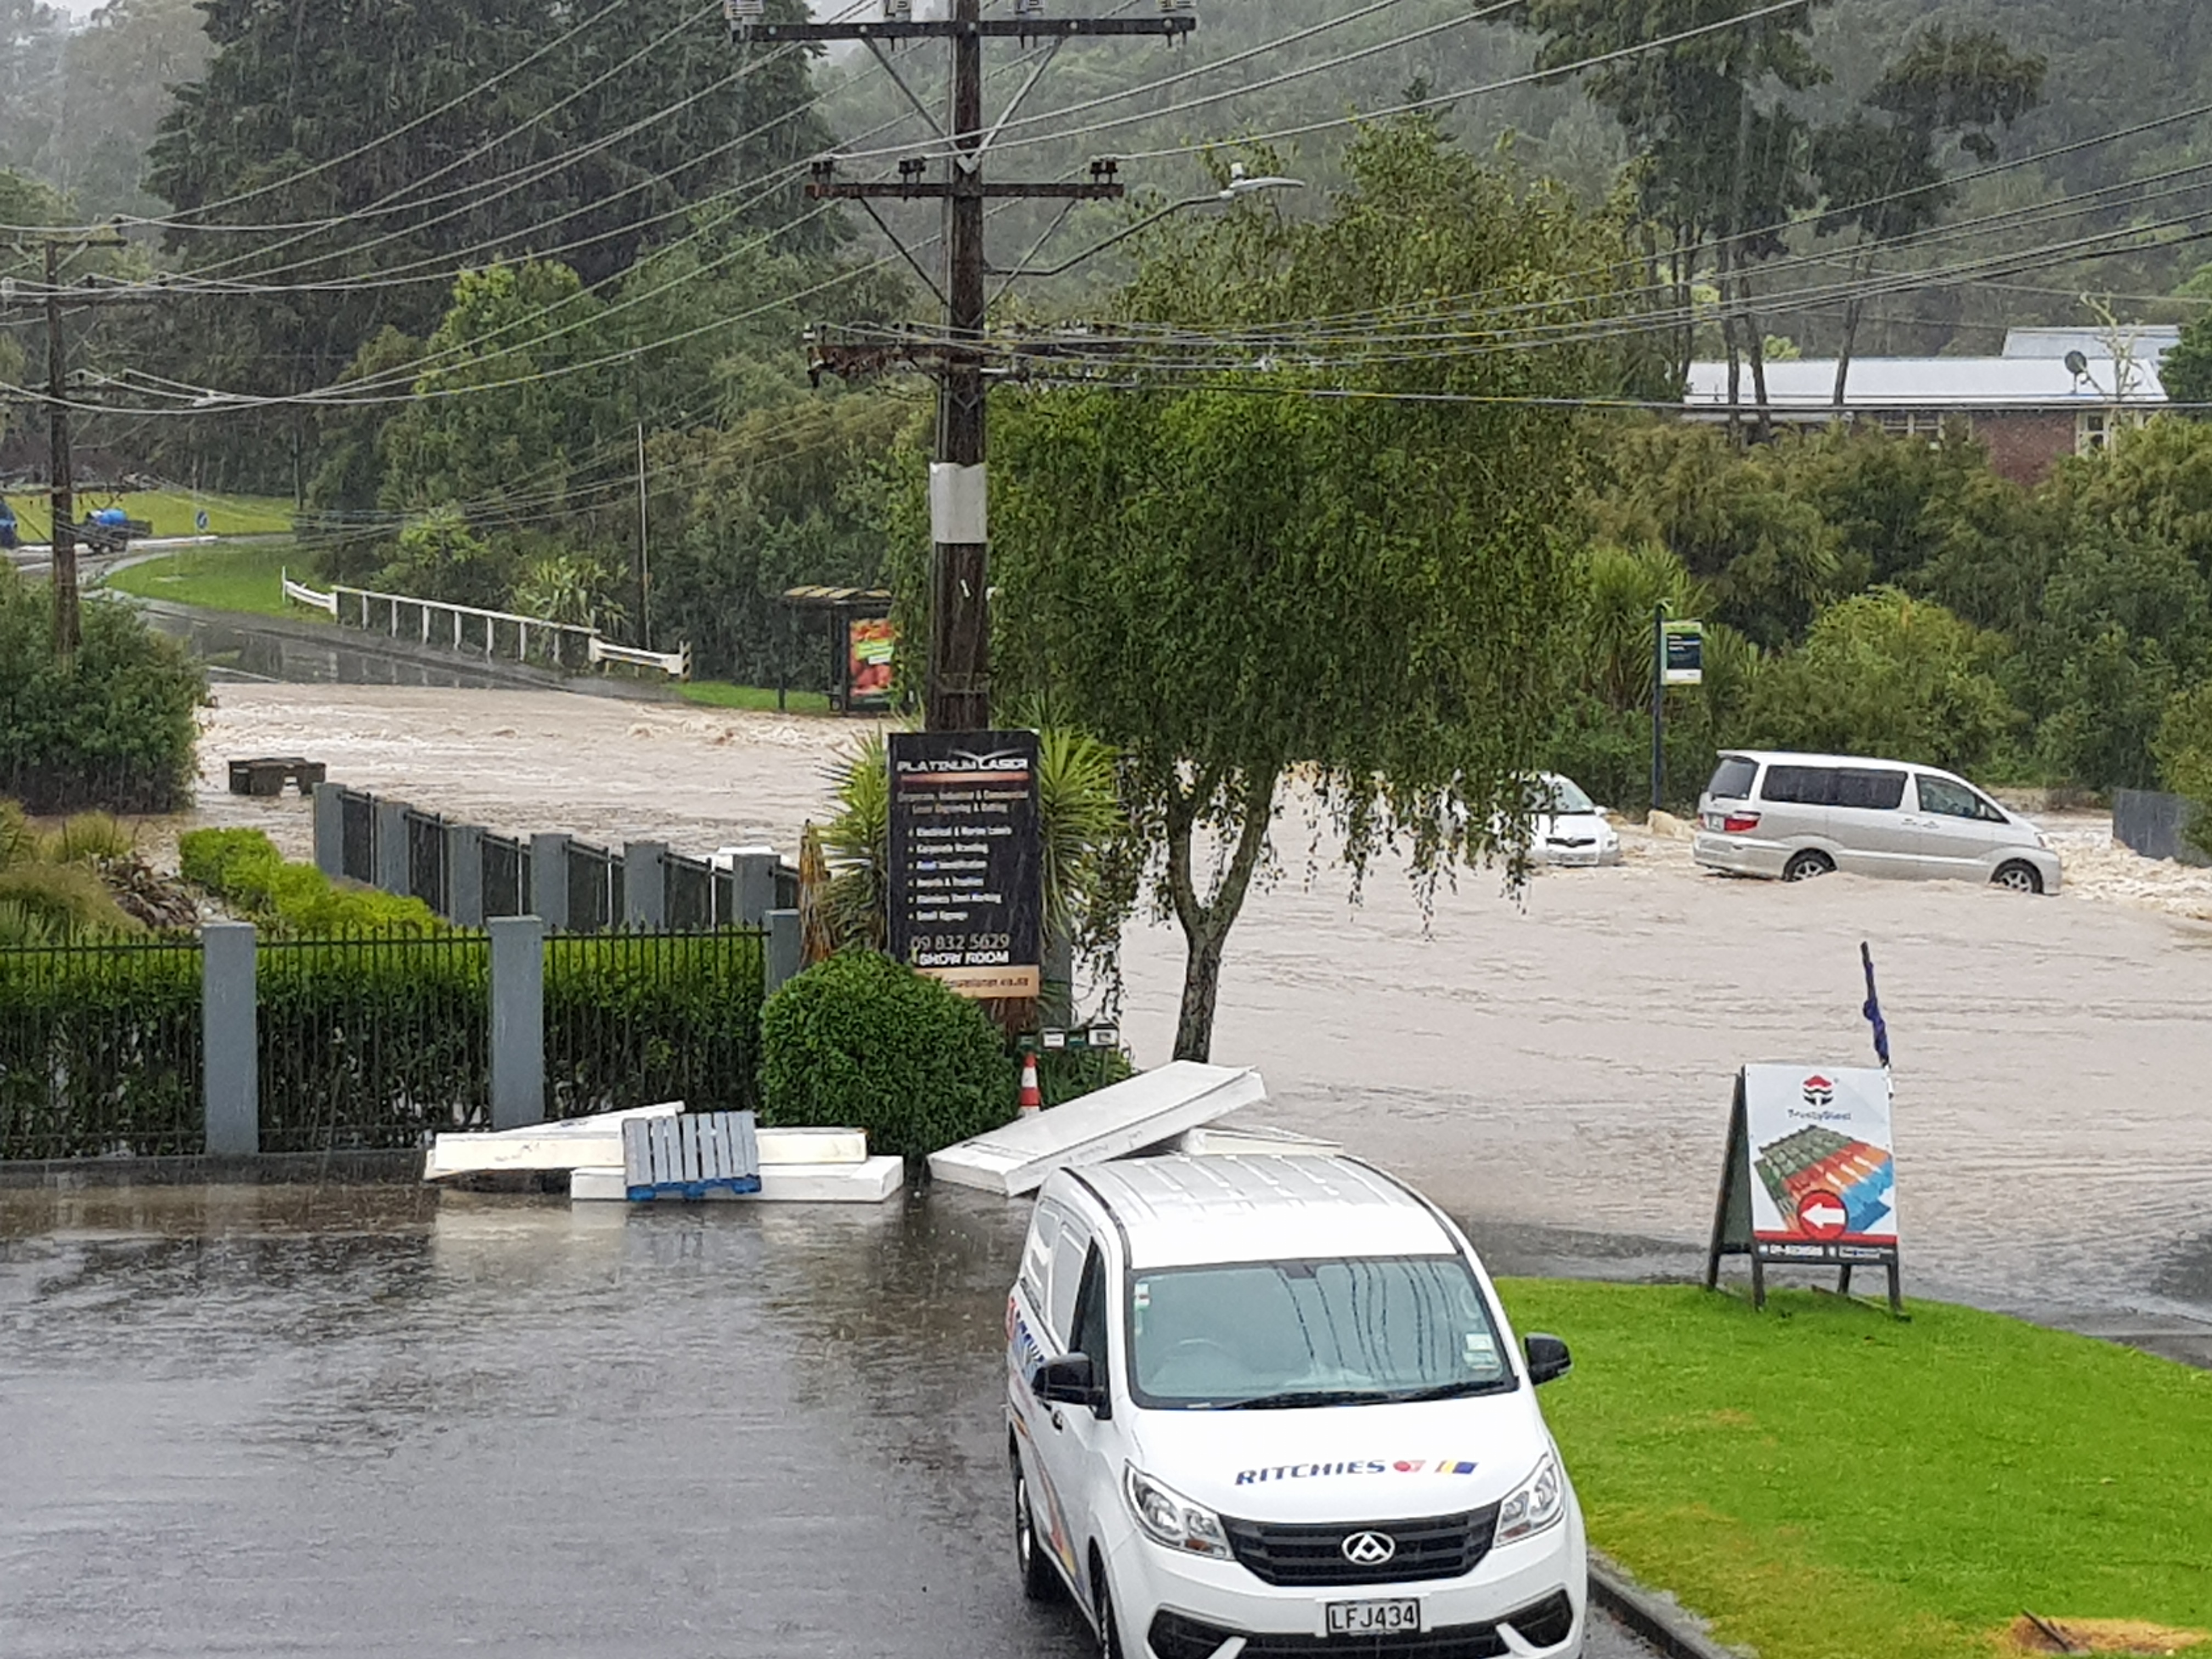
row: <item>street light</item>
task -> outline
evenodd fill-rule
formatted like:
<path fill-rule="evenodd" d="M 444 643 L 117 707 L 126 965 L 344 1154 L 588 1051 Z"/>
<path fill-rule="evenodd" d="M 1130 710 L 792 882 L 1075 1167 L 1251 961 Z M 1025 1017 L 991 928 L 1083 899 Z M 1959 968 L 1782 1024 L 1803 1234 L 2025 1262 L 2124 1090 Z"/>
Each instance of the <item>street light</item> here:
<path fill-rule="evenodd" d="M 1054 276 L 1066 271 L 1171 216 L 1191 208 L 1233 202 L 1261 191 L 1305 188 L 1304 181 L 1280 175 L 1248 176 L 1243 163 L 1233 163 L 1229 182 L 1218 191 L 1178 200 L 1136 222 L 1061 264 L 1048 268 L 1031 268 L 1025 262 L 1011 270 L 991 269 L 989 275 L 1003 277 L 1007 284 L 1020 278 Z M 1060 222 L 1057 219 L 1031 251 L 1032 256 Z"/>

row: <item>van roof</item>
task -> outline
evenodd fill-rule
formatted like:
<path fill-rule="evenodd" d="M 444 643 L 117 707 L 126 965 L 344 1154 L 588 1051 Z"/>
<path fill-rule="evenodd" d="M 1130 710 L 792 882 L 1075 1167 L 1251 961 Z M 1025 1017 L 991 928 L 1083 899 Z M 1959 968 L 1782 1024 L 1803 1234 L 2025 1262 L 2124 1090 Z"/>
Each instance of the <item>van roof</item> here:
<path fill-rule="evenodd" d="M 1133 1266 L 1145 1267 L 1316 1257 L 1441 1254 L 1458 1248 L 1434 1212 L 1405 1187 L 1363 1163 L 1344 1158 L 1267 1154 L 1253 1156 L 1179 1155 L 1113 1161 L 1054 1179 L 1087 1188 L 1120 1224 Z"/>
<path fill-rule="evenodd" d="M 1744 749 L 1727 749 L 1716 751 L 1720 758 L 1742 758 L 1755 762 L 1868 768 L 1881 768 L 1934 773 L 1946 778 L 1958 775 L 1930 764 L 1862 756 L 1850 756 L 1790 751 L 1776 751 Z"/>

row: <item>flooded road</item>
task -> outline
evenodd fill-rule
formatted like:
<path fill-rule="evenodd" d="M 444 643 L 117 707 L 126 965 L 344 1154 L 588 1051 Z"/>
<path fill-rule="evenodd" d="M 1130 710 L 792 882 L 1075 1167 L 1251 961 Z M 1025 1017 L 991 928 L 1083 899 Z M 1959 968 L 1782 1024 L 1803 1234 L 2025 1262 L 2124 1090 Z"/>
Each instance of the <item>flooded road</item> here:
<path fill-rule="evenodd" d="M 1027 1208 L 948 1190 L 880 1209 L 595 1206 L 395 1188 L 143 1188 L 70 1194 L 0 1193 L 0 1651 L 15 1659 L 238 1654 L 402 1659 L 441 1650 L 548 1659 L 823 1656 L 1060 1659 L 1093 1650 L 1072 1610 L 1025 1605 L 1012 1567 L 1000 1389 L 1003 1304 Z M 1643 1651 L 1607 1626 L 1592 1659 Z"/>

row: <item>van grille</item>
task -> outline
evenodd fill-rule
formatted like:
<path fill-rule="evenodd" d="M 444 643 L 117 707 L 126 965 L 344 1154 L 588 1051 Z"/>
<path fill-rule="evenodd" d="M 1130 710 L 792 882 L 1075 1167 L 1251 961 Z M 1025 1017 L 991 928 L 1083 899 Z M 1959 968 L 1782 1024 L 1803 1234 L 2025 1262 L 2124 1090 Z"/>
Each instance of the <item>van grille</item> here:
<path fill-rule="evenodd" d="M 1499 1506 L 1494 1504 L 1468 1512 L 1412 1520 L 1296 1525 L 1259 1522 L 1222 1517 L 1235 1559 L 1270 1585 L 1327 1587 L 1413 1582 L 1459 1577 L 1471 1571 L 1490 1551 Z M 1342 1549 L 1346 1537 L 1370 1530 L 1392 1539 L 1396 1547 L 1391 1560 L 1371 1566 L 1346 1560 Z"/>

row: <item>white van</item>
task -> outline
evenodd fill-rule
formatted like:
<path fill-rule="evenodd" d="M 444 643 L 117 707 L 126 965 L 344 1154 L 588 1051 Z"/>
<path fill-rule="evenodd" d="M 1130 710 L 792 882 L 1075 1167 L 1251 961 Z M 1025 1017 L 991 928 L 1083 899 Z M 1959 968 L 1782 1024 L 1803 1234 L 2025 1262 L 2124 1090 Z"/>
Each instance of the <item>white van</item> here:
<path fill-rule="evenodd" d="M 1692 855 L 1698 865 L 1728 873 L 1796 881 L 1838 870 L 1885 878 L 1977 879 L 2025 892 L 2056 894 L 2062 881 L 2061 860 L 2039 830 L 1955 775 L 1929 767 L 1867 758 L 1765 751 L 1724 750 L 1700 800 Z"/>
<path fill-rule="evenodd" d="M 1565 1344 L 1534 1334 L 1517 1349 L 1486 1273 L 1463 1235 L 1438 1209 L 1389 1176 L 1349 1158 L 1265 1155 L 1145 1158 L 1054 1174 L 1040 1195 L 1006 1313 L 1009 1440 L 1018 1564 L 1030 1596 L 1073 1593 L 1109 1659 L 1271 1659 L 1294 1654 L 1580 1656 L 1589 1588 L 1583 1519 L 1533 1389 L 1570 1369 Z"/>

